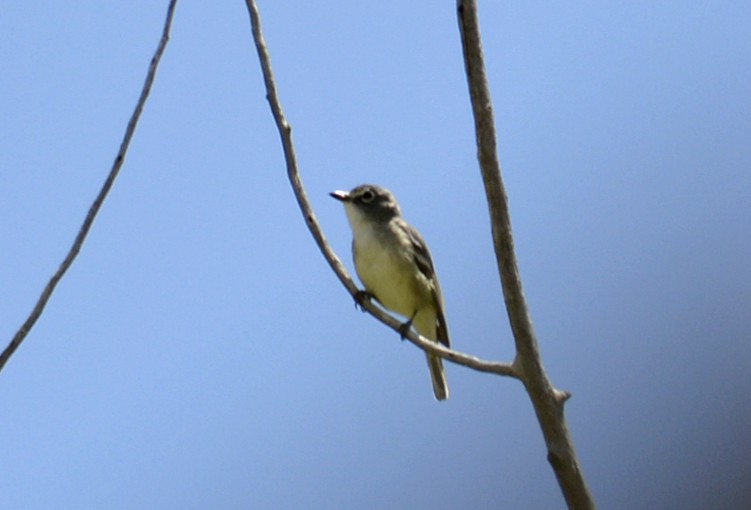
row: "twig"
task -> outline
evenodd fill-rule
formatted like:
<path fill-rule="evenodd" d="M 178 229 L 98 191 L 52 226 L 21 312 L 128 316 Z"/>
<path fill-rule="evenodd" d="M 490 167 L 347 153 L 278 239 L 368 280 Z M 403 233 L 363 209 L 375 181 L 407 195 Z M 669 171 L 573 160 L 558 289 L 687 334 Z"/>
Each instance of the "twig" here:
<path fill-rule="evenodd" d="M 153 83 L 158 65 L 167 44 L 174 12 L 177 0 L 171 0 L 168 7 L 166 19 L 159 44 L 151 60 L 147 75 L 138 101 L 129 121 L 120 147 L 110 171 L 99 193 L 91 205 L 71 247 L 65 258 L 55 273 L 48 282 L 29 316 L 0 355 L 0 371 L 6 363 L 24 340 L 42 313 L 55 288 L 77 256 L 96 217 L 122 166 L 132 137 Z"/>
<path fill-rule="evenodd" d="M 283 147 L 288 176 L 297 201 L 308 227 L 325 259 L 354 299 L 358 289 L 344 265 L 331 248 L 322 232 L 304 188 L 300 176 L 292 140 L 292 130 L 282 110 L 271 66 L 270 56 L 262 32 L 259 11 L 254 0 L 245 0 L 249 12 L 252 32 L 258 54 L 267 91 L 267 98 L 278 129 Z M 515 367 L 510 364 L 483 360 L 466 354 L 445 348 L 411 331 L 406 337 L 418 347 L 461 365 L 483 372 L 487 372 L 505 376 L 518 377 Z M 399 321 L 369 301 L 363 301 L 363 308 L 377 319 L 398 332 L 401 325 Z"/>
<path fill-rule="evenodd" d="M 480 37 L 476 0 L 457 0 L 458 15 L 465 65 L 474 117 L 479 161 L 491 219 L 494 246 L 507 312 L 514 337 L 517 354 L 514 363 L 531 399 L 548 448 L 548 458 L 570 509 L 591 509 L 596 507 L 582 475 L 563 411 L 563 404 L 570 395 L 554 389 L 545 372 L 540 356 L 539 349 L 524 295 L 515 254 L 507 196 L 503 184 L 497 152 L 495 126 Z"/>

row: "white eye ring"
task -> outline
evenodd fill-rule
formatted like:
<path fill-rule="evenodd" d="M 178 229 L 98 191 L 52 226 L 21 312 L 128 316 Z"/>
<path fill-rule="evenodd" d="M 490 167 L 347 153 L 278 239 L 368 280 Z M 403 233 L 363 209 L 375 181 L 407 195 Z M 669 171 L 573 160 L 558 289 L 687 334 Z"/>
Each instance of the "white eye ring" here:
<path fill-rule="evenodd" d="M 372 191 L 368 190 L 361 195 L 362 202 L 366 203 L 370 202 L 375 198 L 375 194 Z"/>

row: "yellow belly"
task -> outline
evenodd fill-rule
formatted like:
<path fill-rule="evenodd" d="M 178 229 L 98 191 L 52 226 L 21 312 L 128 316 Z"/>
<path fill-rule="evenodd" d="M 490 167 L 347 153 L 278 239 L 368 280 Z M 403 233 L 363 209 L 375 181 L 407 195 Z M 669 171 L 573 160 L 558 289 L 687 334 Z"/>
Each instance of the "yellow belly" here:
<path fill-rule="evenodd" d="M 423 307 L 433 304 L 430 283 L 419 271 L 409 251 L 396 249 L 396 247 L 384 248 L 384 243 L 371 237 L 367 237 L 356 241 L 355 246 L 356 253 L 355 264 L 358 275 L 366 290 L 373 294 L 384 307 L 405 317 L 410 318 Z"/>

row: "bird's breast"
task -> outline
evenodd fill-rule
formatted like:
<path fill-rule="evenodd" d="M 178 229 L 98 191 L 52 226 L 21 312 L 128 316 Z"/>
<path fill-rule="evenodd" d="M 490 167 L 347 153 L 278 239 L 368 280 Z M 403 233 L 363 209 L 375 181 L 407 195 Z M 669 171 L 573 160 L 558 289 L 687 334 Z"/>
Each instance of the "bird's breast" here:
<path fill-rule="evenodd" d="M 410 317 L 423 306 L 429 297 L 419 284 L 418 273 L 411 252 L 400 244 L 400 239 L 395 236 L 383 236 L 371 229 L 363 229 L 353 242 L 355 266 L 359 277 L 366 289 L 373 294 L 384 307 L 406 317 Z"/>

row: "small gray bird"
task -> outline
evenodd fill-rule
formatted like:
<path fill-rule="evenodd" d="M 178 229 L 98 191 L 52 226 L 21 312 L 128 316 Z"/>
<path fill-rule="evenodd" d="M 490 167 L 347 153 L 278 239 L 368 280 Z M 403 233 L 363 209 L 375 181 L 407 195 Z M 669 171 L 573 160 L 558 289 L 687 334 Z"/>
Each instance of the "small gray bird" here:
<path fill-rule="evenodd" d="M 365 293 L 373 297 L 385 308 L 408 318 L 402 327 L 404 335 L 413 326 L 422 336 L 450 347 L 442 295 L 429 251 L 421 235 L 402 218 L 399 206 L 391 192 L 378 186 L 365 184 L 358 186 L 348 192 L 336 190 L 329 195 L 342 202 L 353 233 L 353 258 L 357 273 L 365 288 Z M 449 393 L 442 361 L 440 357 L 426 353 L 435 397 L 439 401 L 448 399 Z"/>

